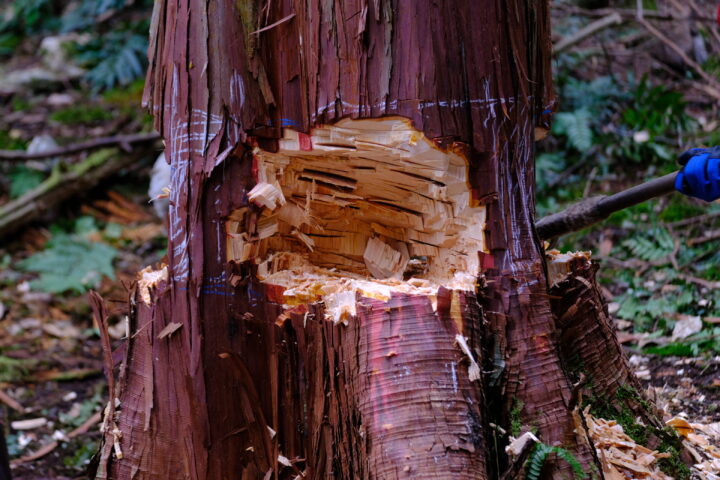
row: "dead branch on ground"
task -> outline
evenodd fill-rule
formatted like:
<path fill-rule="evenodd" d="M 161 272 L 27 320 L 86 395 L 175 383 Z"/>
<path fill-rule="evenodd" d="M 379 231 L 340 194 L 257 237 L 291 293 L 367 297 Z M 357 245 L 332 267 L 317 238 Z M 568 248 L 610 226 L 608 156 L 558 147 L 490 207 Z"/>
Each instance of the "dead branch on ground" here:
<path fill-rule="evenodd" d="M 0 150 L 0 160 L 17 161 L 40 159 L 64 156 L 85 151 L 119 145 L 124 151 L 128 152 L 132 150 L 131 145 L 133 144 L 153 142 L 160 139 L 159 133 L 154 132 L 148 133 L 140 133 L 107 137 L 102 137 L 87 141 L 41 152 L 35 152 L 31 153 L 23 151 L 11 150 Z"/>
<path fill-rule="evenodd" d="M 134 163 L 147 153 L 147 149 L 129 154 L 123 153 L 116 149 L 111 149 L 105 154 L 98 152 L 80 163 L 70 166 L 64 172 L 57 168 L 42 184 L 18 198 L 0 206 L 0 238 L 5 238 L 10 233 L 36 219 L 51 208 L 66 200 L 82 193 Z"/>

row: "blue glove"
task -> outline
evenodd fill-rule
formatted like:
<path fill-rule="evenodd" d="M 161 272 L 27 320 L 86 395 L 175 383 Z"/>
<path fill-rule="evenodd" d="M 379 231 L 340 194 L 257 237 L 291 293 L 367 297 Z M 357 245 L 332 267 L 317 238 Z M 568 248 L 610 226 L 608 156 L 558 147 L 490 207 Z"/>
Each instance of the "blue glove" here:
<path fill-rule="evenodd" d="M 720 147 L 714 147 L 712 148 L 697 148 L 691 149 L 685 152 L 680 156 L 679 161 L 684 166 L 677 176 L 675 182 L 675 189 L 683 194 L 704 200 L 710 202 L 720 198 Z"/>

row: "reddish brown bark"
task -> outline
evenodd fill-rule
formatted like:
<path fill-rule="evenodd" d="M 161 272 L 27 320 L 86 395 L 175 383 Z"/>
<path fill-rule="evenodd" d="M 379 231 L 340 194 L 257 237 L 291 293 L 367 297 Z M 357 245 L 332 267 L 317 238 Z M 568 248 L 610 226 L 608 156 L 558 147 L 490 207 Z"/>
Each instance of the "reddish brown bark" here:
<path fill-rule="evenodd" d="M 607 306 L 594 277 L 599 267 L 584 255 L 578 254 L 566 261 L 562 268 L 566 271 L 564 279 L 549 289 L 553 312 L 556 316 L 561 348 L 561 358 L 567 371 L 577 386 L 578 396 L 575 400 L 591 407 L 595 415 L 613 418 L 620 416 L 630 417 L 634 423 L 643 425 L 642 435 L 647 437 L 644 445 L 655 450 L 663 443 L 681 451 L 685 449 L 672 431 L 665 429 L 661 412 L 657 411 L 632 371 L 627 358 L 616 336 L 615 331 L 607 311 Z"/>
<path fill-rule="evenodd" d="M 237 2 L 230 0 L 158 0 L 152 22 L 149 74 L 144 101 L 154 112 L 172 167 L 168 274 L 146 272 L 140 282 L 118 390 L 115 436 L 106 432 L 105 443 L 117 443 L 116 453 L 105 447 L 98 478 L 131 479 L 293 478 L 301 472 L 308 478 L 497 478 L 507 466 L 502 447 L 508 439 L 488 425 L 509 426 L 511 410 L 518 410 L 525 429 L 536 429 L 543 442 L 568 448 L 587 466 L 594 461 L 584 435 L 574 432 L 569 379 L 562 370 L 549 299 L 542 248 L 533 228 L 534 194 L 533 141 L 536 128 L 543 128 L 554 103 L 551 91 L 548 2 L 490 1 L 317 1 Z M 314 236 L 319 248 L 308 255 L 312 262 L 347 262 L 345 278 L 369 277 L 361 255 L 323 250 L 332 240 L 305 224 L 260 246 L 260 227 L 270 209 L 248 199 L 274 152 L 285 153 L 279 140 L 290 131 L 298 131 L 299 162 L 311 162 L 334 145 L 313 146 L 309 135 L 340 120 L 388 117 L 407 118 L 418 133 L 406 146 L 431 139 L 443 155 L 457 155 L 466 161 L 468 206 L 487 213 L 483 245 L 460 256 L 479 258 L 480 296 L 471 288 L 441 287 L 431 294 L 408 293 L 400 288 L 383 298 L 357 291 L 349 303 L 356 312 L 339 324 L 325 318 L 331 304 L 309 300 L 288 307 L 285 288 L 261 279 L 257 262 L 280 243 L 295 252 L 303 246 L 288 237 Z M 424 256 L 445 247 L 427 243 L 429 216 L 401 204 L 419 192 L 410 187 L 388 193 L 388 197 L 355 199 L 350 194 L 361 175 L 328 176 L 329 169 L 312 170 L 312 195 L 346 199 L 337 216 L 364 245 L 369 236 L 354 230 L 365 214 L 380 223 L 373 234 L 401 252 L 404 242 Z M 393 149 L 386 159 L 405 180 L 425 178 L 420 164 Z M 229 259 L 229 244 L 246 233 L 255 244 L 247 261 Z M 419 221 L 418 232 L 386 222 L 379 212 Z M 548 476 L 559 478 L 570 470 L 562 461 L 546 467 Z M 486 370 L 479 381 L 472 378 L 475 360 Z M 468 352 L 458 346 L 457 335 L 468 338 Z M 357 147 L 342 145 L 348 160 Z M 406 240 L 409 231 L 425 240 Z M 426 178 L 431 184 L 444 189 L 448 185 Z"/>

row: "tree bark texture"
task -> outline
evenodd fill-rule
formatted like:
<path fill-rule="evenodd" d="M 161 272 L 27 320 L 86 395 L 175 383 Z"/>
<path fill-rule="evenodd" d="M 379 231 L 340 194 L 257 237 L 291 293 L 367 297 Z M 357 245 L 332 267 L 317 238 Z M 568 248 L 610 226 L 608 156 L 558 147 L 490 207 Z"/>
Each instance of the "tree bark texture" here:
<path fill-rule="evenodd" d="M 596 461 L 585 434 L 574 429 L 571 380 L 564 371 L 548 291 L 543 249 L 533 227 L 534 197 L 533 141 L 536 128 L 546 128 L 554 102 L 551 86 L 548 1 L 375 0 L 319 1 L 158 0 L 151 27 L 150 65 L 144 101 L 154 114 L 173 169 L 167 268 L 143 271 L 132 299 L 131 331 L 117 372 L 116 402 L 112 403 L 97 478 L 129 479 L 330 478 L 498 478 L 508 464 L 503 449 L 513 413 L 546 443 L 569 449 L 586 467 Z M 420 137 L 410 136 L 408 148 L 429 139 L 438 151 L 460 155 L 466 162 L 469 211 L 485 212 L 482 247 L 464 255 L 479 265 L 477 288 L 438 287 L 426 295 L 398 287 L 383 295 L 355 290 L 340 321 L 329 320 L 331 303 L 310 300 L 287 304 L 288 291 L 260 278 L 257 255 L 228 261 L 231 238 L 257 234 L 266 216 L 253 198 L 264 173 L 263 160 L 282 154 L 288 130 L 298 134 L 290 161 L 316 162 L 316 152 L 336 148 L 310 142 L 325 125 L 340 125 L 331 135 L 362 124 L 347 121 L 405 118 Z M 417 217 L 416 212 L 381 198 L 370 206 L 348 195 L 357 180 L 312 169 L 312 199 L 332 182 L 343 185 L 332 190 L 354 205 L 345 215 L 393 206 L 391 215 Z M 342 258 L 354 273 L 332 273 L 343 282 L 365 273 L 362 251 Z M 338 256 L 323 247 L 331 240 L 315 232 L 312 262 L 330 262 Z M 402 230 L 378 220 L 373 225 L 401 253 Z M 568 464 L 551 459 L 544 471 L 548 478 L 570 476 Z M 341 146 L 348 159 L 356 149 L 384 150 L 368 143 Z M 411 252 L 435 252 L 436 246 L 411 241 Z M 397 162 L 406 179 L 413 176 L 405 160 Z M 304 226 L 292 234 L 301 239 L 312 233 Z M 242 210 L 239 230 L 227 233 Z"/>

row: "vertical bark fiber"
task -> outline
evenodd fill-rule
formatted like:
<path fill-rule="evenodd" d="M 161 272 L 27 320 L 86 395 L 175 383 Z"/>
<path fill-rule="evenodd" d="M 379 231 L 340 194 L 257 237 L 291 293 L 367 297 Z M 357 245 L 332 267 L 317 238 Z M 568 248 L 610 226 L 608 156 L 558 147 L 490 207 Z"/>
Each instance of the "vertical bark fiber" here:
<path fill-rule="evenodd" d="M 158 0 L 153 15 L 148 78 L 144 101 L 153 112 L 173 169 L 167 271 L 142 273 L 118 390 L 117 433 L 107 432 L 105 442 L 118 444 L 114 455 L 106 447 L 98 479 L 160 479 L 293 478 L 301 472 L 308 478 L 496 478 L 505 465 L 503 448 L 491 452 L 489 422 L 509 428 L 511 411 L 517 410 L 523 426 L 535 429 L 545 443 L 567 447 L 586 465 L 593 461 L 585 436 L 574 433 L 568 380 L 561 368 L 541 246 L 533 228 L 534 196 L 533 138 L 536 127 L 544 128 L 554 104 L 551 87 L 548 1 L 490 0 L 475 2 L 460 0 L 281 0 L 270 2 L 231 0 Z M 353 316 L 346 324 L 327 321 L 322 301 L 289 307 L 273 286 L 259 281 L 255 262 L 228 262 L 226 225 L 232 213 L 247 207 L 246 232 L 253 233 L 263 210 L 247 199 L 259 179 L 257 149 L 275 153 L 285 128 L 309 135 L 316 126 L 352 119 L 388 117 L 403 117 L 441 149 L 462 152 L 467 164 L 471 207 L 486 207 L 485 249 L 477 252 L 483 278 L 481 293 L 440 288 L 435 297 L 395 292 L 383 301 L 356 293 Z M 569 466 L 559 461 L 546 468 L 549 478 L 568 474 Z M 482 380 L 470 381 L 469 370 L 477 360 L 486 370 Z M 456 335 L 467 336 L 471 361 L 456 344 Z M 300 136 L 300 150 L 314 150 L 308 139 Z"/>
<path fill-rule="evenodd" d="M 616 419 L 626 430 L 638 424 L 642 439 L 641 443 L 648 447 L 657 449 L 663 443 L 682 451 L 682 446 L 672 431 L 664 429 L 661 413 L 656 410 L 643 391 L 640 383 L 633 373 L 616 335 L 607 312 L 607 306 L 594 277 L 599 266 L 583 255 L 577 255 L 567 262 L 567 276 L 549 290 L 553 311 L 556 316 L 561 348 L 561 357 L 566 369 L 578 382 L 584 398 L 578 398 L 598 417 Z"/>

